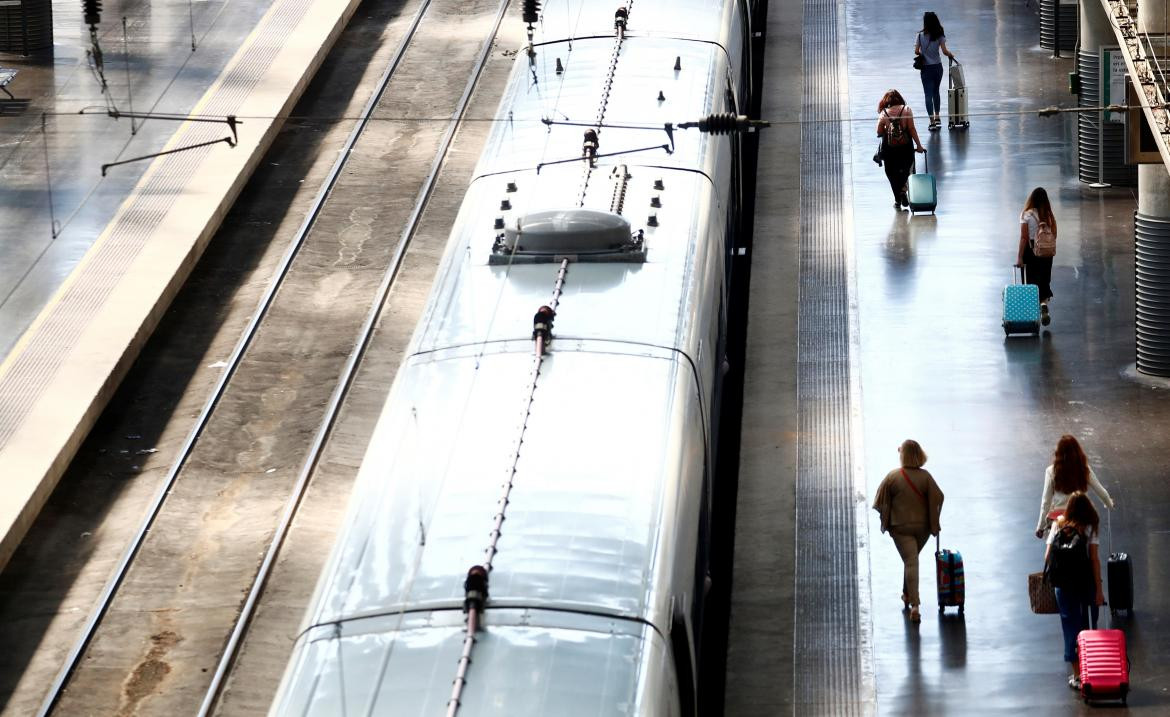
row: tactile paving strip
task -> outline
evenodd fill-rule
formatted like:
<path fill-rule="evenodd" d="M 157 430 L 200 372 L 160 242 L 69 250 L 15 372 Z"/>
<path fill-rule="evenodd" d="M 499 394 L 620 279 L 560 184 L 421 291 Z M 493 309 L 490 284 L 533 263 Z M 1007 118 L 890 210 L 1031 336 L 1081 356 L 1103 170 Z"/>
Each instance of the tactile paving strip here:
<path fill-rule="evenodd" d="M 853 210 L 843 201 L 845 177 L 842 128 L 837 120 L 846 115 L 841 84 L 843 56 L 838 0 L 804 0 L 800 216 L 798 340 L 799 450 L 796 504 L 795 714 L 838 715 L 872 714 L 873 704 L 865 676 L 872 673 L 860 622 L 862 618 L 858 572 L 859 549 L 853 474 L 849 315 L 849 231 L 845 213 Z"/>
<path fill-rule="evenodd" d="M 0 450 L 8 442 L 44 389 L 51 384 L 56 373 L 89 319 L 106 300 L 152 236 L 155 228 L 213 147 L 204 147 L 174 154 L 161 159 L 145 182 L 138 188 L 135 200 L 117 216 L 106 240 L 80 270 L 80 274 L 37 328 L 26 348 L 0 379 Z M 285 0 L 267 19 L 267 25 L 257 32 L 255 41 L 224 77 L 214 96 L 199 110 L 203 115 L 220 116 L 235 113 L 268 69 L 292 32 L 312 5 L 312 0 Z M 187 127 L 181 144 L 188 145 L 218 139 L 227 133 L 221 124 L 197 123 Z"/>

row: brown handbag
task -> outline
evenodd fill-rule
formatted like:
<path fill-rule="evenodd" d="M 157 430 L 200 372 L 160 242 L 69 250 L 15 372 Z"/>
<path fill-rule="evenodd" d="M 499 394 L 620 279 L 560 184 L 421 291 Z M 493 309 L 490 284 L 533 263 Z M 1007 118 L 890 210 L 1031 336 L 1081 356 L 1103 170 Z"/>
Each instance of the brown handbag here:
<path fill-rule="evenodd" d="M 1028 575 L 1028 592 L 1031 610 L 1037 614 L 1059 614 L 1059 607 L 1056 601 L 1054 589 L 1044 578 L 1044 572 L 1036 572 Z"/>

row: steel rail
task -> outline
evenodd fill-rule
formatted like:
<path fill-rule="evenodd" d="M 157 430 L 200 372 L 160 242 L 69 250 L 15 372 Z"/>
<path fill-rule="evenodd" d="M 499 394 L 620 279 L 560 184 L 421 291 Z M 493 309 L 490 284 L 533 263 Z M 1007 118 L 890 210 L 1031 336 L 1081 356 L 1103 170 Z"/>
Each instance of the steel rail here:
<path fill-rule="evenodd" d="M 37 712 L 37 717 L 47 717 L 52 711 L 118 590 L 180 473 L 242 361 L 243 355 L 250 346 L 300 250 L 347 163 L 358 139 L 364 131 L 414 35 L 432 0 L 422 0 L 411 23 L 351 132 L 287 250 L 257 308 L 227 362 L 223 372 L 195 423 L 181 447 L 177 458 L 157 491 L 137 532 L 125 550 L 113 574 L 107 582 L 77 641 L 71 649 Z"/>
<path fill-rule="evenodd" d="M 198 717 L 205 717 L 211 713 L 219 697 L 223 682 L 234 663 L 242 639 L 247 630 L 273 566 L 339 414 L 356 377 L 359 366 L 369 345 L 392 286 L 433 191 L 457 129 L 470 103 L 471 96 L 488 61 L 494 41 L 511 0 L 500 0 L 495 20 L 485 37 L 479 56 L 463 92 L 449 120 L 430 168 L 399 238 L 392 260 L 386 271 L 357 338 L 326 407 L 325 414 L 301 468 L 297 481 L 283 511 L 280 522 L 258 571 L 223 652 L 199 710 Z"/>

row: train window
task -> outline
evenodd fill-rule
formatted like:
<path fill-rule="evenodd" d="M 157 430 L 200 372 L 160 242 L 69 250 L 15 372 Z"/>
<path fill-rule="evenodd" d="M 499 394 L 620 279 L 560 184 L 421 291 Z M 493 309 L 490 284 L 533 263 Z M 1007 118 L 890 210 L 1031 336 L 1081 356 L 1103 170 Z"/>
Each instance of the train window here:
<path fill-rule="evenodd" d="M 489 261 L 493 264 L 550 262 L 569 257 L 577 261 L 644 262 L 646 257 L 642 232 L 633 232 L 627 219 L 614 213 L 590 209 L 577 208 L 534 212 L 520 217 L 497 236 Z"/>

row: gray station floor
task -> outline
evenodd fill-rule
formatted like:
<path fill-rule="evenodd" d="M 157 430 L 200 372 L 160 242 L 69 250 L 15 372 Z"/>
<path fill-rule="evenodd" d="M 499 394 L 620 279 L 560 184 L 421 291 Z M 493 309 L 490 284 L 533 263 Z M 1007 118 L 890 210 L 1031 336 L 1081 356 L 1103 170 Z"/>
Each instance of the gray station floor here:
<path fill-rule="evenodd" d="M 133 162 L 102 171 L 102 165 L 126 160 L 160 151 L 182 123 L 170 120 L 111 118 L 106 109 L 127 113 L 183 115 L 192 110 L 272 4 L 271 0 L 257 0 L 244 3 L 214 0 L 193 5 L 137 0 L 106 0 L 97 30 L 108 92 L 104 97 L 91 57 L 89 27 L 83 24 L 80 3 L 55 6 L 53 51 L 30 56 L 0 55 L 0 65 L 20 72 L 8 87 L 16 100 L 0 99 L 0 356 L 2 360 L 95 241 L 151 162 Z"/>
<path fill-rule="evenodd" d="M 1102 545 L 1132 554 L 1137 595 L 1134 615 L 1101 622 L 1127 631 L 1132 668 L 1129 711 L 1162 715 L 1170 706 L 1166 551 L 1170 529 L 1163 524 L 1170 498 L 1165 456 L 1170 445 L 1169 389 L 1128 377 L 1134 360 L 1134 188 L 1091 189 L 1077 180 L 1075 114 L 1043 119 L 1026 111 L 1050 104 L 1076 105 L 1066 86 L 1073 63 L 1039 48 L 1039 18 L 1021 2 L 948 0 L 931 6 L 946 27 L 949 47 L 965 65 L 973 115 L 969 131 L 920 132 L 938 183 L 939 207 L 936 216 L 894 211 L 886 177 L 872 162 L 877 102 L 887 88 L 899 88 L 919 118 L 926 114 L 921 83 L 910 63 L 922 10 L 869 1 L 843 4 L 793 0 L 769 7 L 765 117 L 789 122 L 809 86 L 793 76 L 803 42 L 807 80 L 813 15 L 840 10 L 847 88 L 842 88 L 841 115 L 854 119 L 841 129 L 845 154 L 840 191 L 847 203 L 841 226 L 853 254 L 835 260 L 852 266 L 852 436 L 840 436 L 857 474 L 855 504 L 836 516 L 842 532 L 857 518 L 858 573 L 835 576 L 858 584 L 858 598 L 829 606 L 850 633 L 842 644 L 831 626 L 816 626 L 834 646 L 811 654 L 800 646 L 809 604 L 835 600 L 818 589 L 826 575 L 802 575 L 801 550 L 812 549 L 825 566 L 834 564 L 831 545 L 805 529 L 802 439 L 805 415 L 824 409 L 825 397 L 798 393 L 791 375 L 804 360 L 793 337 L 827 329 L 777 302 L 808 300 L 792 267 L 813 217 L 802 216 L 792 193 L 830 166 L 823 155 L 800 157 L 800 182 L 786 163 L 802 139 L 786 124 L 767 130 L 762 140 L 744 429 L 727 692 L 727 714 L 759 713 L 768 704 L 775 713 L 924 715 L 1089 713 L 1067 684 L 1059 617 L 1029 612 L 1025 576 L 1042 568 L 1043 544 L 1033 536 L 1045 468 L 1061 433 L 1077 435 L 1118 506 Z M 922 553 L 923 622 L 914 626 L 901 610 L 901 562 L 869 505 L 880 479 L 898 464 L 897 447 L 905 437 L 920 440 L 944 493 L 942 545 L 964 553 L 967 585 L 967 614 L 938 616 L 934 607 L 933 545 Z M 1036 185 L 1048 188 L 1059 223 L 1059 243 L 1053 273 L 1052 325 L 1039 337 L 1005 338 L 1000 326 L 1001 290 L 1012 278 L 1022 203 Z M 835 700 L 827 691 L 859 693 Z"/>

